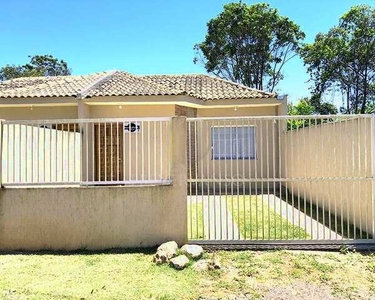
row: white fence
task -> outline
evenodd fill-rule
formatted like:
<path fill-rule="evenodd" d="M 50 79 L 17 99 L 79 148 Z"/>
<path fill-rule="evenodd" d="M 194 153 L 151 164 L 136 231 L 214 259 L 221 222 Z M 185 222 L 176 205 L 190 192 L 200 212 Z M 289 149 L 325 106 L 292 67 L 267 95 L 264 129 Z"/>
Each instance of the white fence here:
<path fill-rule="evenodd" d="M 220 118 L 188 118 L 188 218 L 189 240 L 196 242 L 200 241 L 216 243 L 231 242 L 264 242 L 339 241 L 374 241 L 375 226 L 374 181 L 374 117 L 370 115 L 342 115 L 338 116 L 299 116 Z"/>
<path fill-rule="evenodd" d="M 110 119 L 19 121 L 1 121 L 1 148 L 0 181 L 3 186 L 58 185 L 99 185 L 132 184 L 170 184 L 169 150 L 170 144 L 170 118 L 149 118 L 147 119 Z"/>

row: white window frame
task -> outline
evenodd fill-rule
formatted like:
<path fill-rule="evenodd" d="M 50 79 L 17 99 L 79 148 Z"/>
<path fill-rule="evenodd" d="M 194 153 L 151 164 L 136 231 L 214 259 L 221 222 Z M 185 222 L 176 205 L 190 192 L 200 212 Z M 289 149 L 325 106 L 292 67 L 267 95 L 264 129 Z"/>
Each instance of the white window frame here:
<path fill-rule="evenodd" d="M 238 159 L 249 160 L 253 160 L 257 159 L 257 126 L 253 125 L 245 125 L 227 126 L 211 126 L 211 142 L 212 156 L 212 160 L 234 160 Z M 219 152 L 216 152 L 215 145 L 215 138 L 218 136 L 213 132 L 218 129 L 222 129 L 234 131 L 235 133 L 231 132 L 231 139 L 227 140 L 220 140 L 216 142 L 225 143 L 225 148 L 231 145 L 227 143 L 232 143 L 232 148 L 229 152 L 231 153 L 221 153 L 219 145 Z M 253 130 L 253 134 L 249 136 L 250 140 L 246 138 L 246 144 L 250 146 L 248 146 L 248 153 L 243 153 L 243 151 L 237 154 L 237 147 L 244 142 L 237 141 L 237 128 L 248 128 Z M 239 139 L 242 139 L 242 134 L 239 134 Z M 253 140 L 250 138 L 253 137 Z"/>

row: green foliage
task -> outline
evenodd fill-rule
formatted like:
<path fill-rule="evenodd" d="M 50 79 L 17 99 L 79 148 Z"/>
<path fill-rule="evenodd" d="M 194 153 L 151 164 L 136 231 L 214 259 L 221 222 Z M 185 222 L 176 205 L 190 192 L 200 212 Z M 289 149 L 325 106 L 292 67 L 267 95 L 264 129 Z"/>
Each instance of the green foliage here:
<path fill-rule="evenodd" d="M 300 27 L 288 18 L 280 16 L 277 10 L 264 3 L 247 6 L 246 4 L 241 2 L 224 5 L 224 11 L 207 23 L 208 32 L 204 41 L 195 45 L 196 55 L 194 62 L 202 62 L 208 72 L 223 78 L 243 84 L 250 87 L 272 91 L 283 78 L 282 70 L 285 64 L 296 55 L 301 43 L 305 36 Z"/>
<path fill-rule="evenodd" d="M 30 58 L 30 62 L 24 65 L 6 65 L 0 69 L 0 80 L 7 80 L 22 77 L 49 76 L 63 76 L 71 74 L 71 70 L 65 61 L 54 58 L 52 55 L 37 55 Z"/>
<path fill-rule="evenodd" d="M 353 7 L 345 14 L 341 18 L 338 26 L 335 26 L 326 33 L 319 33 L 316 37 L 314 43 L 305 45 L 300 51 L 301 56 L 308 67 L 311 79 L 314 83 L 314 93 L 322 93 L 339 91 L 343 96 L 344 107 L 340 110 L 345 113 L 365 113 L 369 105 L 374 102 L 375 98 L 375 9 L 367 5 L 359 5 Z"/>
<path fill-rule="evenodd" d="M 331 115 L 339 113 L 337 109 L 333 104 L 325 102 L 321 100 L 320 95 L 314 95 L 310 98 L 303 98 L 298 101 L 296 105 L 291 104 L 293 103 L 288 104 L 288 115 L 296 116 L 299 115 Z M 287 122 L 288 129 L 292 129 L 301 128 L 309 126 L 309 120 L 307 119 L 303 120 L 299 119 L 289 120 Z M 321 120 L 316 120 L 314 124 L 321 122 Z"/>

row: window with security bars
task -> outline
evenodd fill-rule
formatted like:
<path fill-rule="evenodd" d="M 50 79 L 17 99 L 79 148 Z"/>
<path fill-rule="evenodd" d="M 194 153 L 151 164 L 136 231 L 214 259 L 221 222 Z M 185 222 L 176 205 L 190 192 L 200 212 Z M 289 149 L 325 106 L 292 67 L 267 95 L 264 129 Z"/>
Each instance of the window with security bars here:
<path fill-rule="evenodd" d="M 219 160 L 220 159 L 256 159 L 256 131 L 255 126 L 246 126 L 226 127 L 212 127 L 212 149 L 213 159 Z"/>

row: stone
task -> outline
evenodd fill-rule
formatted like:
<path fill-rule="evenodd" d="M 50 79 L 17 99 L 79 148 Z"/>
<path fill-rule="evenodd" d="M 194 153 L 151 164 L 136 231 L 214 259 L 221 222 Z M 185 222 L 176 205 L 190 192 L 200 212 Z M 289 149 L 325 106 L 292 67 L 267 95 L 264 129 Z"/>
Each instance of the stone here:
<path fill-rule="evenodd" d="M 203 253 L 204 252 L 202 247 L 198 245 L 190 245 L 186 244 L 181 248 L 181 252 L 186 255 L 192 258 L 193 259 L 199 259 L 202 257 Z"/>
<path fill-rule="evenodd" d="M 172 241 L 164 243 L 157 248 L 157 251 L 153 258 L 153 262 L 157 264 L 161 264 L 169 262 L 169 260 L 177 255 L 178 246 L 176 242 Z"/>
<path fill-rule="evenodd" d="M 162 250 L 159 251 L 155 254 L 153 258 L 153 262 L 159 265 L 165 263 L 169 261 L 169 260 L 168 256 L 166 252 Z"/>
<path fill-rule="evenodd" d="M 171 265 L 176 269 L 179 270 L 181 270 L 185 268 L 189 262 L 189 259 L 184 255 L 180 255 L 170 260 Z"/>
<path fill-rule="evenodd" d="M 204 260 L 200 260 L 194 263 L 193 266 L 192 266 L 195 271 L 200 272 L 206 271 L 210 269 L 210 267 L 211 261 L 203 259 Z"/>

